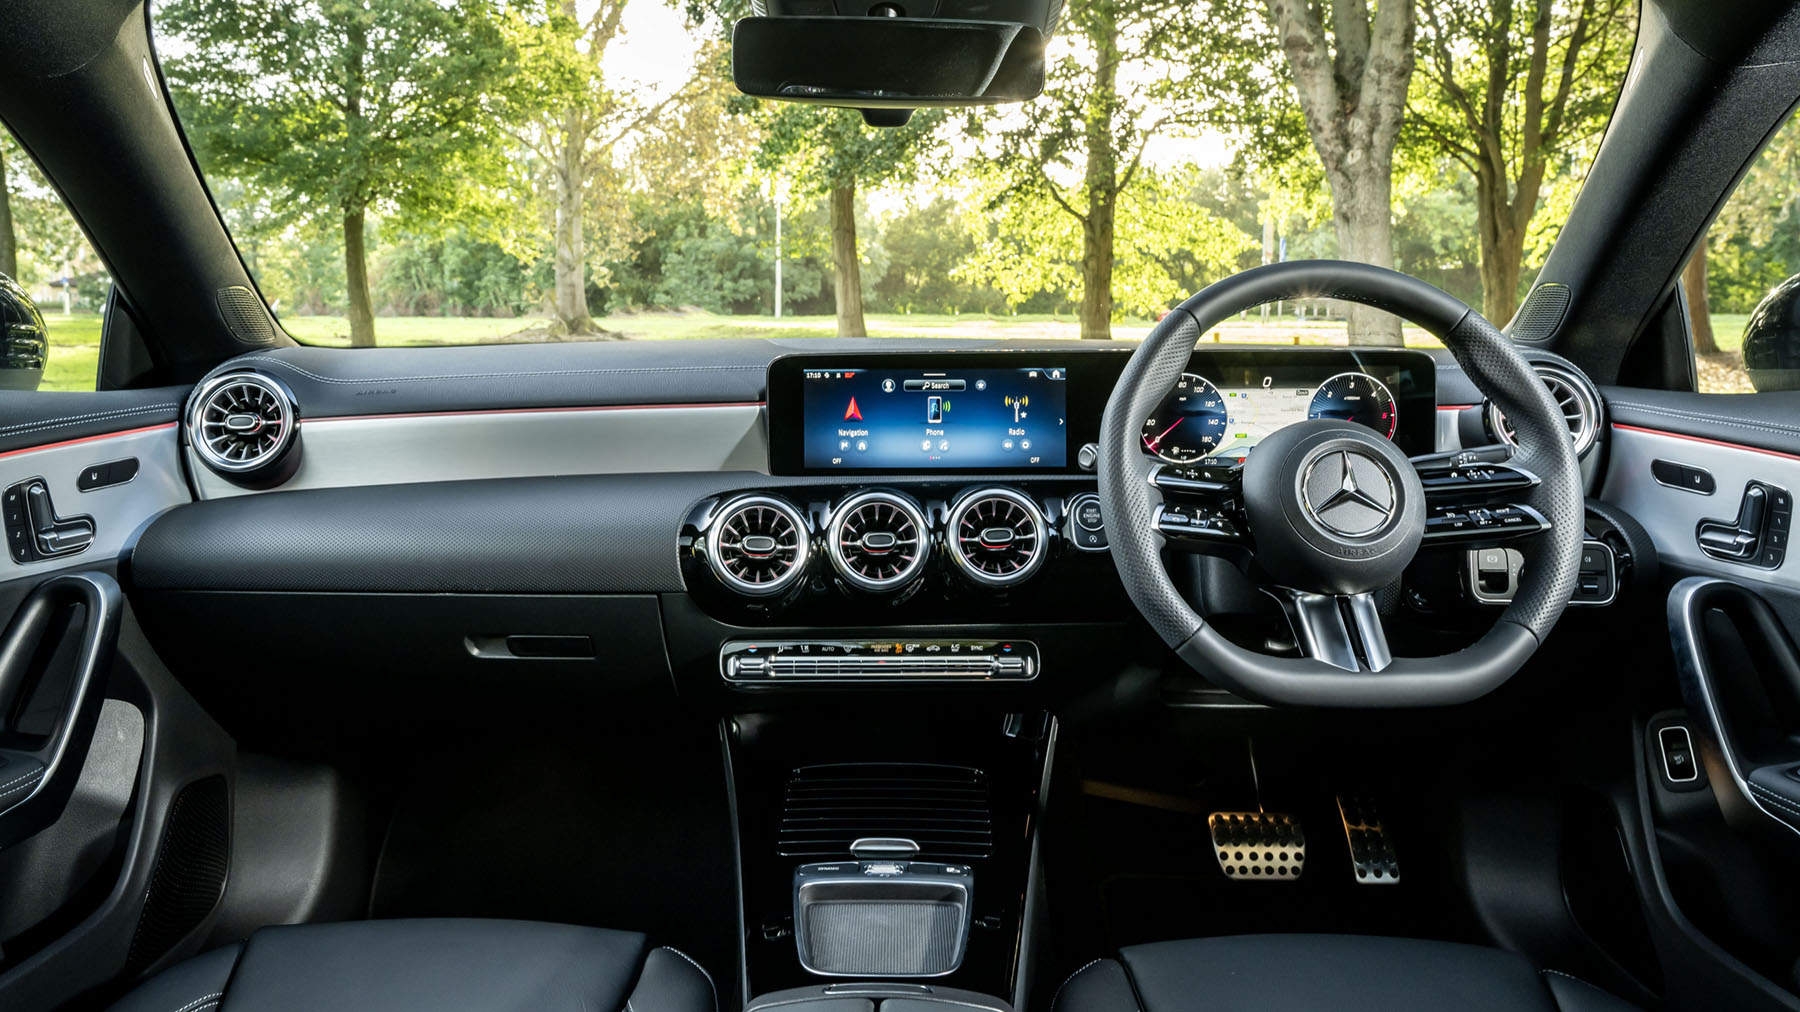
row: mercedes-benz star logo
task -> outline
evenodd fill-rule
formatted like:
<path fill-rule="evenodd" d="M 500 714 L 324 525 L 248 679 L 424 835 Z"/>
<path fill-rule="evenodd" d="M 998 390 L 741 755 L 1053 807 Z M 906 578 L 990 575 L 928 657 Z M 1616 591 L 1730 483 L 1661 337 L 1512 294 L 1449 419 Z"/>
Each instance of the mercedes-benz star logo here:
<path fill-rule="evenodd" d="M 1384 526 L 1392 517 L 1396 499 L 1391 477 L 1377 461 L 1361 453 L 1346 450 L 1322 455 L 1310 464 L 1302 484 L 1304 503 L 1316 522 L 1330 532 L 1349 537 L 1366 535 Z"/>

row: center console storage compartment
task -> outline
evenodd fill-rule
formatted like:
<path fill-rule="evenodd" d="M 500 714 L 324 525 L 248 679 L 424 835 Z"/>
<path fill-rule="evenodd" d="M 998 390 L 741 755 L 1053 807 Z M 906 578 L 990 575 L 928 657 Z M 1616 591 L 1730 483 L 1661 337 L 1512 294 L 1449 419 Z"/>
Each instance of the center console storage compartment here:
<path fill-rule="evenodd" d="M 727 722 L 739 834 L 748 994 L 802 990 L 832 1005 L 813 1012 L 928 1012 L 904 1003 L 962 990 L 977 994 L 980 1006 L 1008 1012 L 1003 1003 L 979 995 L 1013 995 L 1017 961 L 1029 929 L 1026 904 L 1041 791 L 1054 740 L 1053 722 L 1043 713 L 1006 713 L 997 707 L 959 707 L 890 695 L 881 700 L 879 714 L 864 708 L 802 710 L 738 715 Z M 834 1003 L 853 997 L 864 1004 L 839 1009 Z"/>

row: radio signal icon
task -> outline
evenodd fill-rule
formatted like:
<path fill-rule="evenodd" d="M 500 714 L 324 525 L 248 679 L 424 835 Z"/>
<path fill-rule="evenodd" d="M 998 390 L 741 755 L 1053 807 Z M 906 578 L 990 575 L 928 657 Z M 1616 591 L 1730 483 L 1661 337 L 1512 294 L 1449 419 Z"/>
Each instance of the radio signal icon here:
<path fill-rule="evenodd" d="M 1003 398 L 1004 406 L 1010 407 L 1016 405 L 1022 407 L 1029 407 L 1029 396 L 1023 396 L 1015 398 L 1009 395 Z"/>

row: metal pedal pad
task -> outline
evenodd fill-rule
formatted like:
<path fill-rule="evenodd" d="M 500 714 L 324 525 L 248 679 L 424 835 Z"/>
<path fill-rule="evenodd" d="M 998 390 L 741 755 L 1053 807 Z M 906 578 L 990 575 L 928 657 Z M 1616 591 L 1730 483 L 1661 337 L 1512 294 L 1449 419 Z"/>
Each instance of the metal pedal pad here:
<path fill-rule="evenodd" d="M 1337 801 L 1344 827 L 1356 882 L 1362 885 L 1391 885 L 1400 882 L 1400 869 L 1397 854 L 1374 801 L 1367 797 L 1339 795 Z"/>
<path fill-rule="evenodd" d="M 1297 880 L 1303 872 L 1306 853 L 1306 841 L 1300 821 L 1291 815 L 1262 812 L 1217 812 L 1209 815 L 1208 820 L 1215 856 L 1223 872 L 1231 879 L 1280 882 Z"/>

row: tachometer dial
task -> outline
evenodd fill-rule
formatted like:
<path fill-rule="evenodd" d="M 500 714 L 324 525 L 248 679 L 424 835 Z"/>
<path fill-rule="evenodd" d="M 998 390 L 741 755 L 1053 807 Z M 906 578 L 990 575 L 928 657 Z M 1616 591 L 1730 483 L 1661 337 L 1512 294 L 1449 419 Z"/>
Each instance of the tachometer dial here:
<path fill-rule="evenodd" d="M 1391 391 L 1379 380 L 1362 372 L 1347 372 L 1330 377 L 1316 389 L 1309 406 L 1308 417 L 1313 419 L 1326 418 L 1354 422 L 1374 429 L 1392 440 L 1397 428 L 1397 405 Z"/>
<path fill-rule="evenodd" d="M 1171 463 L 1191 463 L 1204 458 L 1218 448 L 1227 426 L 1226 400 L 1211 383 L 1197 375 L 1184 373 L 1174 389 L 1159 405 L 1155 415 L 1144 422 L 1142 438 L 1146 451 Z"/>

